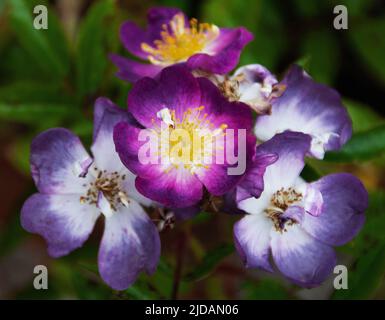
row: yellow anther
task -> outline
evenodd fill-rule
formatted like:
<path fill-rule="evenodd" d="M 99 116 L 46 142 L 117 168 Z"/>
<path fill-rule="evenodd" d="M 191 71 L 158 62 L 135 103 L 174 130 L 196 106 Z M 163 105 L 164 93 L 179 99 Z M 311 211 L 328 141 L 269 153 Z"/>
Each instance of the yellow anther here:
<path fill-rule="evenodd" d="M 153 64 L 165 66 L 185 61 L 191 56 L 200 52 L 204 52 L 207 45 L 217 38 L 220 32 L 218 27 L 214 25 L 206 23 L 200 23 L 195 19 L 191 19 L 189 28 L 185 26 L 185 18 L 183 14 L 180 13 L 175 15 L 168 25 L 162 25 L 161 39 L 155 40 L 153 44 L 142 43 L 141 47 L 143 51 L 149 54 L 148 59 Z"/>

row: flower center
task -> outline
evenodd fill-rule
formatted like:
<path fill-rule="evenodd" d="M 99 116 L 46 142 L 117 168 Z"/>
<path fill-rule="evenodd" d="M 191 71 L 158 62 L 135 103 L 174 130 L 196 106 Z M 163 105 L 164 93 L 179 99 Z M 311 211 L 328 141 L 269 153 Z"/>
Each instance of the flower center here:
<path fill-rule="evenodd" d="M 182 119 L 178 119 L 174 110 L 170 110 L 166 107 L 156 114 L 162 121 L 161 128 L 154 123 L 154 128 L 158 136 L 160 143 L 158 146 L 158 153 L 162 160 L 166 158 L 171 165 L 167 167 L 166 172 L 174 168 L 178 169 L 182 167 L 188 170 L 193 174 L 198 168 L 208 169 L 210 163 L 215 150 L 223 148 L 223 138 L 225 134 L 224 130 L 227 128 L 227 124 L 221 124 L 218 129 L 209 121 L 207 113 L 203 113 L 204 105 L 196 108 L 189 108 L 182 114 Z"/>
<path fill-rule="evenodd" d="M 100 170 L 96 167 L 94 167 L 92 173 L 95 179 L 89 183 L 88 188 L 86 194 L 80 197 L 80 202 L 94 205 L 98 205 L 100 193 L 102 193 L 104 197 L 108 202 L 111 210 L 113 211 L 117 211 L 117 207 L 121 204 L 128 207 L 129 199 L 126 193 L 122 187 L 122 183 L 126 177 L 124 174 L 122 175 L 117 172 L 108 172 L 105 170 Z M 85 187 L 88 185 L 84 185 Z"/>
<path fill-rule="evenodd" d="M 241 74 L 232 79 L 230 79 L 227 75 L 223 81 L 218 83 L 218 87 L 222 93 L 228 100 L 232 102 L 241 100 L 240 99 L 239 86 L 241 81 L 243 81 L 245 75 Z"/>
<path fill-rule="evenodd" d="M 286 227 L 297 223 L 297 221 L 292 218 L 282 216 L 283 214 L 290 206 L 302 201 L 303 197 L 302 193 L 298 192 L 293 188 L 291 187 L 287 189 L 282 188 L 274 193 L 270 200 L 270 205 L 265 211 L 266 215 L 272 220 L 276 231 L 283 232 L 287 231 Z"/>
<path fill-rule="evenodd" d="M 200 23 L 195 19 L 190 19 L 190 26 L 186 27 L 184 15 L 180 13 L 175 15 L 168 25 L 164 24 L 162 27 L 161 35 L 161 39 L 155 40 L 152 46 L 146 43 L 142 43 L 141 47 L 143 51 L 149 54 L 148 58 L 151 63 L 164 66 L 185 61 L 191 56 L 195 54 L 203 51 L 206 46 L 218 37 L 220 31 L 218 27 L 214 25 L 206 23 Z"/>

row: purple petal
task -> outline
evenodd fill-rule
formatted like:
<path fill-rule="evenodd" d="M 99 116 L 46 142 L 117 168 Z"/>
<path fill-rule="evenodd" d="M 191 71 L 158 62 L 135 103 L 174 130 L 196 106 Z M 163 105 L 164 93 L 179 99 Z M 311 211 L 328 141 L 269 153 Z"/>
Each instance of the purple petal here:
<path fill-rule="evenodd" d="M 120 38 L 122 43 L 126 50 L 135 56 L 140 57 L 138 58 L 146 59 L 147 55 L 141 48 L 142 43 L 152 42 L 155 39 L 151 39 L 150 40 L 151 36 L 138 26 L 134 23 L 130 21 L 126 21 L 128 22 L 123 23 L 120 29 Z"/>
<path fill-rule="evenodd" d="M 300 286 L 311 288 L 320 284 L 331 274 L 336 263 L 336 257 L 333 248 L 317 240 L 308 234 L 298 225 L 287 226 L 287 232 L 279 232 L 273 231 L 271 235 L 272 239 L 271 244 L 272 253 L 275 263 L 280 271 L 288 278 Z"/>
<path fill-rule="evenodd" d="M 271 104 L 281 92 L 278 87 L 274 87 L 278 82 L 274 75 L 267 69 L 261 65 L 257 64 L 251 64 L 238 68 L 230 78 L 233 81 L 237 81 L 238 87 L 239 101 L 246 103 L 248 105 L 259 114 L 270 114 L 271 110 Z"/>
<path fill-rule="evenodd" d="M 250 197 L 254 197 L 258 198 L 264 190 L 264 174 L 268 166 L 276 162 L 279 157 L 275 154 L 269 154 L 257 153 L 253 161 L 248 167 L 247 171 L 245 175 L 238 185 L 237 190 L 236 201 L 238 202 Z"/>
<path fill-rule="evenodd" d="M 23 228 L 29 232 L 39 234 L 47 241 L 49 254 L 53 257 L 58 257 L 63 256 L 76 249 L 82 246 L 92 232 L 95 223 L 100 213 L 96 207 L 88 204 L 82 204 L 80 201 L 80 195 L 70 194 L 72 195 L 54 195 L 34 194 L 25 202 L 21 211 L 21 223 Z"/>
<path fill-rule="evenodd" d="M 120 122 L 125 122 L 135 124 L 136 122 L 133 118 L 127 111 L 120 108 L 107 98 L 100 98 L 96 100 L 94 110 L 94 131 L 93 144 L 91 148 L 95 160 L 94 161 L 96 167 L 101 168 L 110 172 L 121 171 L 124 167 L 120 160 L 118 155 L 114 150 L 113 131 L 116 124 Z"/>
<path fill-rule="evenodd" d="M 238 134 L 233 135 L 235 140 L 234 145 L 234 150 L 237 150 L 236 155 L 238 156 L 236 165 L 229 164 L 226 157 L 225 164 L 221 165 L 216 163 L 215 155 L 213 158 L 213 163 L 206 169 L 197 170 L 196 175 L 211 194 L 218 196 L 222 195 L 228 192 L 239 183 L 245 174 L 247 169 L 251 164 L 255 151 L 256 138 L 252 135 L 246 136 L 246 145 L 244 150 L 238 150 Z M 224 147 L 224 152 L 227 152 L 227 144 Z M 230 169 L 235 171 L 231 172 Z M 234 170 L 236 166 L 237 170 Z"/>
<path fill-rule="evenodd" d="M 304 202 L 304 208 L 307 213 L 313 216 L 319 216 L 321 213 L 323 208 L 323 204 L 324 202 L 322 194 L 314 185 L 310 184 L 306 184 L 306 188 Z"/>
<path fill-rule="evenodd" d="M 137 177 L 136 182 L 136 187 L 138 191 L 148 198 L 158 202 L 167 207 L 180 208 L 191 206 L 197 204 L 202 199 L 203 193 L 203 187 L 201 182 L 193 175 L 192 175 L 188 169 L 178 168 L 180 169 L 173 169 L 169 172 L 165 172 L 154 180 L 155 179 L 146 179 L 141 177 Z"/>
<path fill-rule="evenodd" d="M 219 90 L 211 81 L 206 78 L 198 78 L 201 94 L 201 98 L 200 105 L 205 107 L 203 112 L 208 114 L 208 119 L 213 124 L 219 126 L 222 124 L 226 124 L 228 129 L 244 129 L 249 130 L 252 128 L 253 122 L 252 114 L 250 108 L 245 104 L 237 102 L 230 102 L 223 96 Z"/>
<path fill-rule="evenodd" d="M 82 193 L 84 190 L 83 184 L 87 182 L 87 178 L 83 178 L 92 162 L 92 160 L 84 148 L 79 138 L 67 129 L 59 128 L 54 128 L 46 131 L 40 134 L 32 141 L 31 148 L 31 154 L 30 159 L 32 176 L 39 191 L 48 194 L 54 193 L 67 194 Z"/>
<path fill-rule="evenodd" d="M 137 82 L 129 93 L 128 102 L 128 109 L 133 115 L 139 123 L 146 127 L 152 127 L 154 121 L 159 124 L 159 121 L 156 116 L 157 112 L 164 108 L 168 108 L 175 111 L 177 118 L 182 119 L 185 111 L 189 108 L 199 107 L 200 97 L 200 92 L 198 82 L 188 69 L 182 65 L 176 65 L 162 70 L 159 79 L 155 80 L 149 78 L 145 78 Z"/>
<path fill-rule="evenodd" d="M 168 25 L 169 23 L 176 14 L 184 14 L 181 10 L 177 8 L 167 7 L 154 7 L 149 9 L 147 14 L 148 26 L 148 30 L 150 45 L 155 40 L 160 38 L 160 33 L 162 30 L 163 25 Z M 188 19 L 185 15 L 185 21 L 188 22 Z"/>
<path fill-rule="evenodd" d="M 272 139 L 262 144 L 257 147 L 257 154 L 275 154 L 278 156 L 278 160 L 273 164 L 267 167 L 264 177 L 265 189 L 267 189 L 274 192 L 278 190 L 282 187 L 292 187 L 299 176 L 304 166 L 304 158 L 310 147 L 310 136 L 297 132 L 287 132 L 275 135 Z"/>
<path fill-rule="evenodd" d="M 120 175 L 125 175 L 125 180 L 122 182 L 122 186 L 130 199 L 133 199 L 140 204 L 144 206 L 148 206 L 153 205 L 153 201 L 148 198 L 144 197 L 136 188 L 135 184 L 136 176 L 132 172 L 125 168 L 120 171 Z"/>
<path fill-rule="evenodd" d="M 264 214 L 266 209 L 270 206 L 271 199 L 274 192 L 274 191 L 267 190 L 267 185 L 263 191 L 258 198 L 252 197 L 248 197 L 243 200 L 238 201 L 238 208 L 250 214 L 255 214 L 257 215 Z"/>
<path fill-rule="evenodd" d="M 128 207 L 123 207 L 118 211 L 113 213 L 110 217 L 105 219 L 105 231 L 101 243 L 99 253 L 99 271 L 104 281 L 115 290 L 123 290 L 130 286 L 136 279 L 141 271 L 145 271 L 150 274 L 155 272 L 159 260 L 160 252 L 160 243 L 158 231 L 143 209 L 136 202 L 131 201 Z"/>
<path fill-rule="evenodd" d="M 229 72 L 237 66 L 241 52 L 246 44 L 250 42 L 253 39 L 253 35 L 246 29 L 242 27 L 234 29 L 221 28 L 219 37 L 205 50 L 212 52 L 212 54 L 200 53 L 194 55 L 188 59 L 187 64 L 191 69 L 200 69 L 209 72 L 219 74 L 224 74 Z"/>
<path fill-rule="evenodd" d="M 244 163 L 248 166 L 255 152 L 255 137 L 248 133 L 252 125 L 252 117 L 250 109 L 245 105 L 241 103 L 231 102 L 224 98 L 216 86 L 212 82 L 205 78 L 199 78 L 198 80 L 201 90 L 201 100 L 200 105 L 204 106 L 204 112 L 208 115 L 206 119 L 215 126 L 219 128 L 220 126 L 225 124 L 228 129 L 234 129 L 233 144 L 234 150 L 238 150 L 238 129 L 242 129 L 246 130 L 246 137 L 245 154 L 237 153 L 238 161 L 240 161 L 240 157 L 244 157 Z M 229 191 L 242 178 L 244 171 L 239 175 L 229 175 L 228 170 L 230 166 L 227 157 L 224 165 L 215 164 L 216 160 L 214 157 L 213 162 L 209 169 L 197 171 L 197 175 L 200 180 L 210 192 L 215 195 L 221 195 Z M 227 154 L 227 139 L 231 139 L 229 135 L 225 135 L 224 154 Z M 242 152 L 242 148 L 238 151 Z"/>
<path fill-rule="evenodd" d="M 94 110 L 94 122 L 93 141 L 97 140 L 99 133 L 109 135 L 112 137 L 114 126 L 118 123 L 124 121 L 133 124 L 137 125 L 137 123 L 131 114 L 125 110 L 119 107 L 115 104 L 109 99 L 104 97 L 100 97 L 95 101 Z"/>
<path fill-rule="evenodd" d="M 234 187 L 233 189 L 226 193 L 223 197 L 223 205 L 221 209 L 223 212 L 229 214 L 234 215 L 238 215 L 242 214 L 242 215 L 246 214 L 246 212 L 238 208 L 237 198 L 239 195 L 238 187 Z"/>
<path fill-rule="evenodd" d="M 234 225 L 234 239 L 236 248 L 244 263 L 247 268 L 260 268 L 272 272 L 273 270 L 269 262 L 270 252 L 270 233 L 273 226 L 272 222 L 268 218 L 261 214 L 257 214 L 253 215 L 248 215 L 243 218 Z"/>
<path fill-rule="evenodd" d="M 305 214 L 305 210 L 304 209 L 302 206 L 293 205 L 289 207 L 285 210 L 285 211 L 280 217 L 284 223 L 285 222 L 289 219 L 295 220 L 296 222 L 301 223 Z"/>
<path fill-rule="evenodd" d="M 149 163 L 144 165 L 139 159 L 139 151 L 142 146 L 145 142 L 139 141 L 139 135 L 142 129 L 126 122 L 121 122 L 115 126 L 114 131 L 114 138 L 115 148 L 123 164 L 132 172 L 137 175 L 142 177 L 151 179 L 155 179 L 163 173 L 162 165 Z M 158 150 L 157 146 L 154 150 Z"/>
<path fill-rule="evenodd" d="M 271 138 L 278 132 L 282 132 L 288 130 L 306 133 L 312 136 L 313 142 L 311 151 L 313 155 L 322 158 L 325 150 L 332 150 L 339 149 L 350 138 L 352 130 L 351 120 L 344 106 L 342 105 L 340 95 L 334 90 L 324 85 L 315 82 L 299 67 L 295 65 L 290 68 L 282 83 L 286 86 L 286 90 L 281 97 L 276 99 L 272 106 L 272 114 L 258 117 L 256 124 L 255 132 L 258 138 L 265 141 Z"/>
<path fill-rule="evenodd" d="M 261 65 L 257 64 L 249 64 L 251 65 L 246 65 L 239 68 L 235 71 L 233 77 L 235 77 L 239 75 L 243 75 L 246 82 L 247 83 L 256 83 L 265 84 L 271 86 L 272 86 L 278 83 L 277 79 L 276 78 L 268 69 Z"/>
<path fill-rule="evenodd" d="M 119 70 L 116 75 L 121 79 L 130 82 L 135 82 L 144 77 L 148 77 L 152 78 L 156 76 L 162 69 L 162 68 L 156 65 L 137 62 L 133 60 L 114 54 L 110 54 L 109 57 L 112 62 L 116 65 Z"/>
<path fill-rule="evenodd" d="M 196 174 L 198 178 L 204 185 L 211 194 L 216 196 L 220 196 L 231 190 L 235 185 L 239 182 L 243 175 L 229 175 L 228 170 L 228 166 L 222 165 L 212 164 L 208 169 L 198 170 Z"/>
<path fill-rule="evenodd" d="M 318 181 L 310 184 L 321 192 L 323 199 L 323 205 L 321 214 L 315 217 L 311 215 L 306 214 L 302 223 L 302 227 L 311 235 L 319 240 L 331 245 L 342 245 L 351 240 L 359 231 L 362 227 L 365 220 L 364 212 L 368 205 L 368 194 L 361 182 L 357 178 L 352 175 L 344 173 L 327 175 Z"/>
<path fill-rule="evenodd" d="M 162 30 L 162 26 L 166 24 L 167 25 L 170 21 L 176 14 L 181 13 L 180 9 L 161 7 L 156 7 L 149 10 L 147 16 L 148 22 L 148 26 L 146 30 L 144 30 L 139 27 L 134 23 L 130 21 L 124 23 L 120 30 L 120 37 L 122 42 L 124 46 L 129 52 L 138 57 L 146 59 L 148 54 L 141 50 L 141 43 L 147 43 L 152 45 L 155 40 L 160 39 L 160 34 Z"/>

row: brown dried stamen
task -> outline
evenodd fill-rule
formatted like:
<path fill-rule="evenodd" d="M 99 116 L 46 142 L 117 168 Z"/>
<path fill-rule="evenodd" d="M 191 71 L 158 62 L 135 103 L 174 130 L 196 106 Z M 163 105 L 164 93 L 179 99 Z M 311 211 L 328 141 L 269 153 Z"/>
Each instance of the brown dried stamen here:
<path fill-rule="evenodd" d="M 115 171 L 111 173 L 104 170 L 99 170 L 96 166 L 93 173 L 96 178 L 90 184 L 85 196 L 80 196 L 80 202 L 95 205 L 97 205 L 99 192 L 102 192 L 104 196 L 109 203 L 112 210 L 117 212 L 117 206 L 120 204 L 127 206 L 129 202 L 129 198 L 123 188 L 121 187 L 122 181 L 124 181 L 126 177 L 124 174 L 122 175 Z"/>
<path fill-rule="evenodd" d="M 239 90 L 239 86 L 240 82 L 244 80 L 244 76 L 245 75 L 241 74 L 236 77 L 230 80 L 228 76 L 226 76 L 223 82 L 218 83 L 218 87 L 222 93 L 230 102 L 239 101 L 240 97 Z"/>
<path fill-rule="evenodd" d="M 273 221 L 274 226 L 276 230 L 282 233 L 287 231 L 286 226 L 290 226 L 297 223 L 297 221 L 291 218 L 286 217 L 282 217 L 282 214 L 292 205 L 296 203 L 301 201 L 303 198 L 302 194 L 294 189 L 291 187 L 287 189 L 282 188 L 274 193 L 270 201 L 271 206 L 265 210 L 266 215 Z"/>

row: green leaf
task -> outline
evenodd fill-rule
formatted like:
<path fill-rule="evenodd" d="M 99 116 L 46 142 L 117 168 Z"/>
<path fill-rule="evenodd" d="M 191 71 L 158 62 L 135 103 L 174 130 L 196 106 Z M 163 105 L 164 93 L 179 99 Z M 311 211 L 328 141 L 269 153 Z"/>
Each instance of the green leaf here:
<path fill-rule="evenodd" d="M 5 6 L 6 3 L 2 1 L 1 3 L 0 1 L 0 15 L 2 15 L 4 10 Z"/>
<path fill-rule="evenodd" d="M 370 250 L 379 242 L 385 242 L 385 210 L 384 212 L 385 204 L 385 192 L 381 191 L 375 191 L 369 193 L 369 205 L 365 213 L 366 217 L 366 221 L 362 229 L 357 236 L 350 242 L 342 247 L 341 250 L 358 258 L 360 258 L 363 252 Z"/>
<path fill-rule="evenodd" d="M 125 290 L 128 295 L 137 300 L 149 300 L 153 299 L 153 296 L 146 291 L 148 290 L 142 290 L 144 289 L 138 286 L 139 285 L 134 284 L 127 289 Z"/>
<path fill-rule="evenodd" d="M 249 281 L 244 284 L 242 290 L 242 295 L 247 299 L 251 299 L 266 300 L 266 299 L 281 300 L 287 299 L 289 298 L 288 294 L 283 286 L 279 281 L 272 279 L 262 279 L 254 283 Z"/>
<path fill-rule="evenodd" d="M 12 104 L 23 103 L 29 103 L 27 104 L 36 103 L 73 103 L 67 94 L 63 94 L 63 89 L 56 83 L 50 83 L 31 81 L 19 80 L 19 81 L 8 84 L 0 87 L 0 101 Z"/>
<path fill-rule="evenodd" d="M 177 0 L 159 0 L 159 1 L 161 4 L 161 6 L 174 7 L 176 7 L 183 11 L 183 12 L 188 13 L 188 11 L 191 6 L 191 1 L 194 1 L 192 0 L 187 0 L 183 1 Z"/>
<path fill-rule="evenodd" d="M 70 105 L 52 104 L 27 104 L 13 105 L 2 103 L 0 101 L 0 120 L 13 121 L 24 123 L 37 124 L 45 122 L 45 126 L 49 121 L 62 119 L 73 115 L 73 109 Z"/>
<path fill-rule="evenodd" d="M 201 224 L 206 222 L 210 220 L 213 216 L 214 215 L 208 212 L 203 211 L 201 212 L 200 212 L 195 216 L 191 219 L 191 223 L 194 224 Z"/>
<path fill-rule="evenodd" d="M 313 17 L 318 15 L 316 14 L 319 14 L 321 8 L 320 7 L 320 2 L 315 1 L 301 0 L 294 0 L 294 5 L 296 12 L 300 13 L 301 16 L 308 17 Z"/>
<path fill-rule="evenodd" d="M 185 281 L 197 281 L 202 279 L 208 276 L 222 260 L 234 252 L 234 246 L 231 244 L 224 244 L 207 253 L 202 262 L 191 272 L 187 274 L 184 278 Z"/>
<path fill-rule="evenodd" d="M 349 272 L 348 290 L 339 290 L 334 292 L 333 299 L 367 299 L 373 297 L 377 289 L 381 285 L 385 270 L 385 242 L 380 242 L 379 244 L 372 248 L 365 254 L 360 256 L 354 271 Z"/>
<path fill-rule="evenodd" d="M 368 160 L 374 157 L 379 155 L 385 151 L 385 125 L 381 125 L 373 129 L 355 134 L 346 144 L 340 151 L 332 152 L 328 152 L 325 157 L 326 162 L 327 161 L 348 162 L 356 160 Z"/>
<path fill-rule="evenodd" d="M 92 137 L 94 128 L 93 124 L 93 120 L 91 116 L 89 115 L 80 114 L 75 117 L 72 122 L 68 127 L 71 131 L 72 131 L 77 135 L 83 138 L 88 138 Z"/>
<path fill-rule="evenodd" d="M 45 34 L 47 40 L 50 46 L 54 52 L 56 57 L 58 58 L 63 69 L 63 74 L 65 75 L 68 73 L 70 64 L 71 57 L 70 55 L 68 39 L 67 39 L 62 26 L 57 16 L 51 12 L 54 11 L 49 10 L 48 18 L 49 24 Z"/>
<path fill-rule="evenodd" d="M 309 73 L 310 73 L 310 69 L 311 57 L 309 55 L 305 55 L 301 57 L 294 63 L 296 64 L 303 68 L 303 69 Z"/>
<path fill-rule="evenodd" d="M 377 76 L 385 85 L 385 62 L 383 58 L 385 50 L 385 17 L 381 17 L 371 20 L 364 20 L 360 25 L 349 25 L 349 30 L 354 28 L 354 32 L 348 32 L 349 37 L 363 60 L 371 70 L 373 74 Z"/>
<path fill-rule="evenodd" d="M 17 82 L 21 80 L 26 81 L 55 82 L 51 79 L 48 79 L 46 74 L 42 70 L 39 66 L 31 57 L 27 50 L 26 50 L 15 42 L 14 42 L 4 48 L 3 52 L 1 52 L 0 67 L 0 74 L 2 83 L 9 84 Z"/>
<path fill-rule="evenodd" d="M 345 5 L 348 9 L 349 17 L 363 16 L 367 15 L 367 11 L 372 7 L 374 1 L 372 0 L 333 0 L 333 4 L 328 4 L 330 8 L 330 6 L 341 5 Z"/>
<path fill-rule="evenodd" d="M 207 22 L 214 23 L 220 27 L 233 27 L 244 26 L 253 33 L 255 40 L 249 43 L 242 52 L 240 61 L 240 65 L 255 63 L 264 64 L 267 68 L 274 69 L 287 43 L 287 39 L 282 31 L 283 21 L 279 8 L 275 2 L 271 1 L 245 0 L 241 1 L 233 0 L 209 0 L 204 2 L 203 7 L 203 20 Z"/>
<path fill-rule="evenodd" d="M 11 24 L 16 35 L 21 45 L 29 54 L 34 61 L 30 63 L 36 63 L 45 74 L 53 78 L 59 78 L 67 74 L 69 60 L 68 55 L 64 48 L 65 39 L 63 34 L 61 32 L 57 20 L 53 16 L 49 16 L 48 26 L 48 30 L 34 30 L 31 4 L 27 4 L 25 0 L 8 0 L 11 6 L 10 15 Z"/>
<path fill-rule="evenodd" d="M 368 236 L 376 240 L 381 240 L 385 241 L 385 210 L 384 212 L 385 204 L 385 193 L 382 191 L 379 191 L 370 193 L 369 198 L 369 206 L 366 212 L 367 220 L 361 233 L 365 234 L 365 239 L 361 239 L 364 241 L 367 240 Z"/>
<path fill-rule="evenodd" d="M 20 138 L 11 145 L 9 151 L 7 152 L 7 156 L 12 164 L 14 166 L 22 173 L 29 177 L 30 173 L 30 164 L 29 160 L 30 148 L 31 139 L 23 137 L 24 138 Z"/>
<path fill-rule="evenodd" d="M 379 125 L 384 123 L 384 119 L 369 107 L 358 102 L 347 99 L 343 99 L 343 102 L 347 109 L 350 116 L 352 120 L 353 128 L 353 132 L 357 132 L 364 131 L 371 129 Z"/>
<path fill-rule="evenodd" d="M 306 69 L 311 76 L 317 81 L 330 84 L 333 80 L 338 71 L 339 62 L 338 49 L 339 43 L 335 38 L 333 32 L 331 32 L 327 29 L 323 30 L 312 31 L 307 34 L 302 45 L 302 55 L 310 58 L 310 63 Z"/>
<path fill-rule="evenodd" d="M 3 229 L 0 235 L 0 257 L 10 252 L 18 245 L 24 240 L 26 233 L 22 228 L 20 222 L 20 217 L 18 212 L 14 212 L 14 214 L 10 216 L 10 219 L 7 224 L 7 227 Z"/>
<path fill-rule="evenodd" d="M 105 19 L 113 13 L 114 9 L 114 4 L 113 0 L 104 0 L 96 3 L 92 6 L 80 27 L 78 42 L 76 62 L 77 74 L 77 82 L 78 94 L 82 97 L 96 91 L 100 85 L 102 81 L 108 64 L 107 51 L 104 47 L 104 38 L 107 33 Z"/>
<path fill-rule="evenodd" d="M 111 289 L 105 285 L 100 285 L 102 284 L 89 281 L 85 275 L 80 272 L 72 270 L 71 274 L 71 279 L 75 293 L 78 299 L 84 300 L 85 299 L 95 300 L 102 299 L 106 299 L 111 297 Z M 97 272 L 94 277 L 98 277 Z"/>
<path fill-rule="evenodd" d="M 318 180 L 321 176 L 319 172 L 312 166 L 310 164 L 306 164 L 304 168 L 301 173 L 301 177 L 306 181 L 308 182 L 312 182 Z"/>

